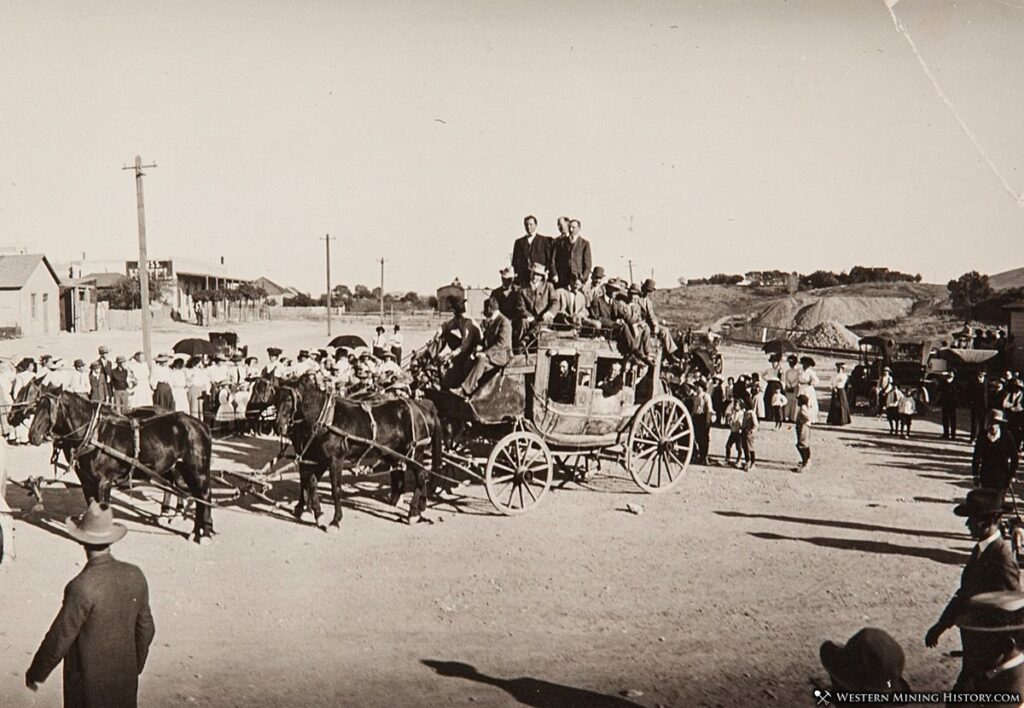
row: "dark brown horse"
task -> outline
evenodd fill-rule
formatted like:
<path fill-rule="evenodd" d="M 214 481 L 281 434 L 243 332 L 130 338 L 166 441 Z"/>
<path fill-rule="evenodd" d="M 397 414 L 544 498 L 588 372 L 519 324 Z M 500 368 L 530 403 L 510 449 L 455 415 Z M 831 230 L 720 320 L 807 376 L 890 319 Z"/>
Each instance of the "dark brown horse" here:
<path fill-rule="evenodd" d="M 389 452 L 417 461 L 413 468 L 415 486 L 408 514 L 409 524 L 415 519 L 421 520 L 427 504 L 429 473 L 422 465 L 422 451 L 428 444 L 431 448 L 431 471 L 440 472 L 444 428 L 432 402 L 400 398 L 372 401 L 353 401 L 341 398 L 331 398 L 329 393 L 319 388 L 311 377 L 304 376 L 296 384 L 280 387 L 277 403 L 277 428 L 280 435 L 290 435 L 300 461 L 300 496 L 293 514 L 301 519 L 307 499 L 319 527 L 322 514 L 316 486 L 325 471 L 329 471 L 335 512 L 328 528 L 339 528 L 343 513 L 341 502 L 341 481 L 343 473 L 358 468 L 390 467 L 391 473 L 391 504 L 395 506 L 404 490 L 406 462 Z"/>
<path fill-rule="evenodd" d="M 135 469 L 139 476 L 148 477 L 142 466 L 160 477 L 151 481 L 166 491 L 171 488 L 188 494 L 196 500 L 194 539 L 199 543 L 206 543 L 213 536 L 211 481 L 211 436 L 205 424 L 186 414 L 177 412 L 134 418 L 118 415 L 78 394 L 63 392 L 42 391 L 34 407 L 34 416 L 29 432 L 29 442 L 39 446 L 49 434 L 61 448 L 73 448 L 76 468 L 87 503 L 92 500 L 109 503 L 112 486 L 126 481 Z"/>

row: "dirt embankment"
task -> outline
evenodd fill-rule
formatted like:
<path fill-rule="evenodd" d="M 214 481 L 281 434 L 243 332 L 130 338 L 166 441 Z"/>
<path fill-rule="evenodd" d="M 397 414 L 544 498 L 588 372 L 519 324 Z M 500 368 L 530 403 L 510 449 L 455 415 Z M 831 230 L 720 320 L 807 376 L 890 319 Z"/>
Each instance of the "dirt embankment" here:
<path fill-rule="evenodd" d="M 776 301 L 756 315 L 752 323 L 758 326 L 791 329 L 811 329 L 829 320 L 848 326 L 864 322 L 899 319 L 909 315 L 915 304 L 912 298 L 894 297 L 838 296 L 822 297 L 797 295 Z"/>

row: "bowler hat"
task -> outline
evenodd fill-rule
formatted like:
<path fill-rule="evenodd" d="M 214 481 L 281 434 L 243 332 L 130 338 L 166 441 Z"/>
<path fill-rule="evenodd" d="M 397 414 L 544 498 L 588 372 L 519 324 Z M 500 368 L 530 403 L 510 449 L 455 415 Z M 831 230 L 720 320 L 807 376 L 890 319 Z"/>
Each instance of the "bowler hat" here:
<path fill-rule="evenodd" d="M 898 691 L 908 690 L 903 674 L 905 658 L 902 648 L 888 633 L 881 629 L 868 627 L 856 632 L 843 647 L 828 640 L 821 645 L 819 653 L 821 662 L 835 682 L 841 683 L 845 688 L 867 692 Z"/>
<path fill-rule="evenodd" d="M 654 279 L 649 278 L 645 279 L 642 285 L 642 289 L 646 291 L 656 291 L 656 285 Z"/>
<path fill-rule="evenodd" d="M 105 345 L 100 345 L 98 349 L 98 353 L 101 354 L 106 354 L 110 352 L 109 348 Z"/>
<path fill-rule="evenodd" d="M 127 359 L 128 358 L 124 355 L 117 355 L 116 359 L 115 360 L 116 363 L 126 363 Z"/>
<path fill-rule="evenodd" d="M 268 356 L 280 356 L 282 352 L 281 348 L 273 347 L 269 347 L 267 350 Z"/>
<path fill-rule="evenodd" d="M 85 364 L 84 360 L 80 359 L 76 359 L 72 365 L 76 368 L 85 366 Z"/>
<path fill-rule="evenodd" d="M 123 538 L 128 531 L 123 525 L 113 522 L 113 513 L 109 506 L 93 501 L 79 518 L 71 517 L 66 518 L 66 531 L 72 538 L 80 543 L 88 545 L 109 545 Z"/>
<path fill-rule="evenodd" d="M 605 272 L 604 268 L 600 266 L 593 267 L 592 277 L 601 278 L 605 278 Z"/>
<path fill-rule="evenodd" d="M 640 296 L 641 292 L 640 287 L 635 283 L 629 285 L 628 289 L 628 293 L 631 295 L 635 294 Z"/>
<path fill-rule="evenodd" d="M 1024 630 L 1024 593 L 1017 591 L 996 591 L 978 594 L 968 600 L 965 612 L 956 618 L 956 625 L 963 629 L 974 631 L 994 633 L 1001 632 L 1016 632 Z"/>
<path fill-rule="evenodd" d="M 954 514 L 963 517 L 990 516 L 1000 515 L 1004 512 L 1002 500 L 1002 493 L 996 490 L 981 488 L 968 491 L 965 502 L 957 505 L 954 509 Z"/>

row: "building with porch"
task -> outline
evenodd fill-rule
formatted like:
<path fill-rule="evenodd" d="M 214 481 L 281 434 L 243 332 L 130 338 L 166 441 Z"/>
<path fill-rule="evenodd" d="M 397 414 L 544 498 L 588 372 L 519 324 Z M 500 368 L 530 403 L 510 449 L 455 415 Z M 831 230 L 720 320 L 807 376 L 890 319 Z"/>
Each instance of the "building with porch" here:
<path fill-rule="evenodd" d="M 160 301 L 177 311 L 183 319 L 192 319 L 195 303 L 193 296 L 200 291 L 223 289 L 234 289 L 245 283 L 251 283 L 251 280 L 230 272 L 223 264 L 212 264 L 188 258 L 174 257 L 149 261 L 148 271 L 163 283 L 163 290 Z M 138 277 L 138 260 L 125 262 L 125 273 L 130 277 Z"/>

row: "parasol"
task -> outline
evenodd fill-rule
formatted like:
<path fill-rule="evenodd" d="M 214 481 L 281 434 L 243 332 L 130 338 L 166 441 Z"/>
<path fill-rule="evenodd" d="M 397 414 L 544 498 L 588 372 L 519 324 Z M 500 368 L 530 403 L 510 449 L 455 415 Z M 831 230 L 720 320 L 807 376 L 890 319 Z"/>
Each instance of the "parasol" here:
<path fill-rule="evenodd" d="M 360 337 L 355 335 L 339 335 L 331 340 L 328 346 L 336 348 L 341 347 L 345 347 L 351 349 L 358 347 L 366 347 L 367 343 Z"/>
<path fill-rule="evenodd" d="M 796 353 L 799 349 L 793 342 L 785 338 L 781 338 L 772 340 L 764 344 L 763 349 L 764 353 L 769 354 L 776 354 L 780 355 L 786 353 Z"/>
<path fill-rule="evenodd" d="M 175 344 L 172 349 L 174 353 L 192 356 L 207 355 L 213 355 L 216 351 L 214 346 L 207 340 L 195 338 L 188 338 L 180 341 Z"/>

